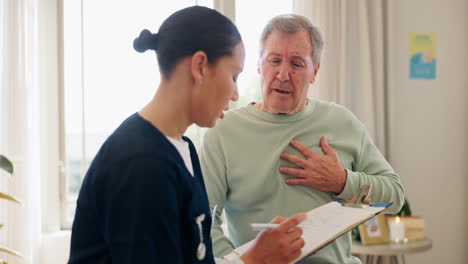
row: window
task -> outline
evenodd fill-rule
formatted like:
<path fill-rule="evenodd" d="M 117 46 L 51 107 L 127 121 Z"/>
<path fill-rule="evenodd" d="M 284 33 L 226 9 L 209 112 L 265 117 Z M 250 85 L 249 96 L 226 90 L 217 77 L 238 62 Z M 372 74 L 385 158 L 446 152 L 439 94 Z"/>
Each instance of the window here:
<path fill-rule="evenodd" d="M 159 82 L 159 74 L 155 54 L 150 52 L 139 54 L 133 50 L 132 43 L 144 27 L 156 32 L 163 20 L 176 10 L 196 4 L 213 8 L 213 0 L 184 0 L 159 2 L 154 0 L 122 1 L 102 0 L 98 1 L 84 0 L 63 0 L 63 74 L 62 101 L 63 109 L 62 120 L 61 159 L 64 166 L 61 173 L 62 185 L 61 196 L 62 228 L 70 228 L 74 217 L 77 196 L 84 176 L 92 160 L 105 140 L 123 120 L 143 107 L 155 93 Z M 251 102 L 261 100 L 260 80 L 257 70 L 259 39 L 262 28 L 273 15 L 292 12 L 292 1 L 271 0 L 267 1 L 255 1 L 237 0 L 235 4 L 235 10 L 227 10 L 236 14 L 235 18 L 246 47 L 246 58 L 243 72 L 238 79 L 239 100 L 234 106 L 244 106 Z M 198 145 L 204 130 L 192 125 L 185 134 Z"/>
<path fill-rule="evenodd" d="M 243 39 L 246 51 L 246 55 L 243 72 L 238 79 L 239 99 L 236 106 L 242 107 L 252 102 L 261 100 L 260 76 L 257 71 L 260 45 L 260 36 L 264 26 L 273 17 L 280 14 L 292 13 L 292 1 L 277 0 L 261 1 L 249 1 L 241 0 L 236 2 L 235 20 Z M 253 22 L 253 17 L 256 20 Z"/>
<path fill-rule="evenodd" d="M 63 77 L 64 83 L 63 92 L 63 124 L 61 161 L 64 165 L 62 172 L 62 227 L 69 228 L 74 217 L 77 196 L 84 176 L 92 160 L 102 144 L 124 119 L 142 108 L 155 94 L 159 81 L 159 74 L 155 54 L 151 52 L 140 54 L 134 51 L 132 44 L 142 29 L 147 28 L 155 33 L 163 20 L 176 10 L 197 4 L 212 7 L 212 1 L 186 0 L 160 2 L 152 0 L 128 1 L 114 1 L 110 0 L 90 1 L 63 0 Z M 196 127 L 191 127 L 186 133 L 195 139 L 198 132 Z"/>

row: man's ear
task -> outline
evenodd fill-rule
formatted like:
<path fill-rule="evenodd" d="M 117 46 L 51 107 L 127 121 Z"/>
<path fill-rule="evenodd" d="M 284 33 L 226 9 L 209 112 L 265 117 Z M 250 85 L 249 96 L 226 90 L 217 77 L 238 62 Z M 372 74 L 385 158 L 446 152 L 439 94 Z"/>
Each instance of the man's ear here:
<path fill-rule="evenodd" d="M 208 59 L 206 53 L 202 51 L 197 51 L 192 55 L 191 64 L 191 71 L 193 78 L 196 83 L 201 84 L 206 74 L 206 70 L 208 63 Z"/>
<path fill-rule="evenodd" d="M 320 63 L 316 66 L 318 67 L 315 67 L 314 71 L 313 76 L 310 81 L 310 84 L 313 84 L 316 78 L 318 72 L 320 68 Z"/>

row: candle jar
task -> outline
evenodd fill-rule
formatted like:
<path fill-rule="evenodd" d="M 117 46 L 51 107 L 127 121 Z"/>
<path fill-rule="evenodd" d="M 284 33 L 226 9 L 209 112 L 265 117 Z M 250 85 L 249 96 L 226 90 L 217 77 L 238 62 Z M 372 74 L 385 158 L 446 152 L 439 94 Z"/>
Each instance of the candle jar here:
<path fill-rule="evenodd" d="M 390 241 L 393 243 L 401 243 L 405 242 L 405 227 L 404 223 L 401 223 L 399 217 L 396 217 L 395 221 L 389 223 L 390 235 Z"/>

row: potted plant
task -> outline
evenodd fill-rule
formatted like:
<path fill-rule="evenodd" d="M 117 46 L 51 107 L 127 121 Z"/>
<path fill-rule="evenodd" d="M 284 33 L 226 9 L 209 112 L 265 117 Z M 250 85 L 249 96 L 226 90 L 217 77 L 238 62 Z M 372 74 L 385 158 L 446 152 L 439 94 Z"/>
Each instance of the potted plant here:
<path fill-rule="evenodd" d="M 412 214 L 411 209 L 409 203 L 405 197 L 405 199 L 404 203 L 401 209 L 396 215 L 399 216 L 411 216 Z"/>
<path fill-rule="evenodd" d="M 9 159 L 2 155 L 0 155 L 0 173 L 2 169 L 4 171 L 5 171 L 10 178 L 13 175 L 14 169 L 12 162 Z M 11 201 L 22 205 L 21 201 L 16 198 L 15 197 L 8 194 L 0 191 L 0 199 L 3 199 Z M 0 252 L 2 252 L 21 257 L 23 256 L 18 252 L 14 250 L 4 246 L 0 245 Z M 0 260 L 0 264 L 7 264 L 7 262 L 1 259 Z M 4 224 L 0 223 L 0 229 L 4 227 Z"/>

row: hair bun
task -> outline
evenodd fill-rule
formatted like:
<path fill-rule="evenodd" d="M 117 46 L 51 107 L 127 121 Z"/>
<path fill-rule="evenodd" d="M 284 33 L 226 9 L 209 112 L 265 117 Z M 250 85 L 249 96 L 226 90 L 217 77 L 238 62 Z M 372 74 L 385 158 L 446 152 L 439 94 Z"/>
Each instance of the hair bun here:
<path fill-rule="evenodd" d="M 143 30 L 142 30 L 139 36 L 134 40 L 133 45 L 134 49 L 139 52 L 141 53 L 146 51 L 150 49 L 152 50 L 156 50 L 157 49 L 159 36 L 158 34 L 152 34 L 149 30 L 145 29 Z"/>

